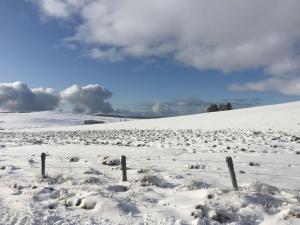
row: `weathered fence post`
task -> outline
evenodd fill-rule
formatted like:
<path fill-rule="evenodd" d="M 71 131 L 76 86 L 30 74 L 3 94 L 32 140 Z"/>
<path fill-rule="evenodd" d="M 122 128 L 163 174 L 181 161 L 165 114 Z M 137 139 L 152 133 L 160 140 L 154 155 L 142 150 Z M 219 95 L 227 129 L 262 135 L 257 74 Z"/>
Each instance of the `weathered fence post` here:
<path fill-rule="evenodd" d="M 41 177 L 44 179 L 46 177 L 45 172 L 45 165 L 46 155 L 47 154 L 43 153 L 41 155 Z"/>
<path fill-rule="evenodd" d="M 127 173 L 126 160 L 126 156 L 121 156 L 121 160 L 122 174 L 122 181 L 127 181 Z"/>
<path fill-rule="evenodd" d="M 231 157 L 226 157 L 226 161 L 229 169 L 231 179 L 233 188 L 236 190 L 238 190 L 238 187 L 235 173 L 234 168 L 233 161 Z"/>

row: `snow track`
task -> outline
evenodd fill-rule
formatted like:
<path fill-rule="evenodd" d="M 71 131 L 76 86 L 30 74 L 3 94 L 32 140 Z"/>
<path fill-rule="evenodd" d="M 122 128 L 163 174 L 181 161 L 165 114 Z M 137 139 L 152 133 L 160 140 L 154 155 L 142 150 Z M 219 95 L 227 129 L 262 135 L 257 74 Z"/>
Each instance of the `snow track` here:
<path fill-rule="evenodd" d="M 39 224 L 34 222 L 34 218 L 35 218 L 30 210 L 31 209 L 21 209 L 11 208 L 10 206 L 3 203 L 3 199 L 0 199 L 0 224 L 3 225 L 28 225 Z"/>

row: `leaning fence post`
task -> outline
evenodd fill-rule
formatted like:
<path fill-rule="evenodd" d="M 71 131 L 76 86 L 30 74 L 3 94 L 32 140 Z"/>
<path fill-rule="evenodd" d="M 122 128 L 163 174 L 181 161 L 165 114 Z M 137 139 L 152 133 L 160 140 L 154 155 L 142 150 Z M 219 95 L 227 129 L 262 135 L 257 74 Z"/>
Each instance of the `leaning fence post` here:
<path fill-rule="evenodd" d="M 45 165 L 46 155 L 47 154 L 43 153 L 41 155 L 41 177 L 44 178 L 46 177 L 45 172 Z"/>
<path fill-rule="evenodd" d="M 121 160 L 122 174 L 122 181 L 127 181 L 127 172 L 126 169 L 127 171 L 126 164 L 126 156 L 121 156 Z"/>
<path fill-rule="evenodd" d="M 231 179 L 233 188 L 236 190 L 238 190 L 238 187 L 235 173 L 234 168 L 233 161 L 231 157 L 226 157 L 226 161 L 229 169 Z"/>

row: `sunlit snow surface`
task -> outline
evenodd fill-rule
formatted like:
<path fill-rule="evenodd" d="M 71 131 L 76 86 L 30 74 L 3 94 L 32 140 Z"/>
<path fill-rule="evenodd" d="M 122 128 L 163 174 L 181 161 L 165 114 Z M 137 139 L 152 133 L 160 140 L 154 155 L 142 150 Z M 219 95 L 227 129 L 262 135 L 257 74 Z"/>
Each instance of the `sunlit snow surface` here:
<path fill-rule="evenodd" d="M 93 120 L 107 122 L 115 122 L 129 120 L 127 119 L 123 119 L 108 117 L 93 116 L 77 114 L 69 113 L 54 112 L 50 111 L 43 112 L 23 113 L 0 113 L 0 129 L 9 130 L 14 130 L 25 129 L 25 130 L 34 128 L 57 127 L 64 127 L 69 126 L 82 125 L 85 120 Z"/>
<path fill-rule="evenodd" d="M 0 224 L 162 224 L 278 224 L 300 224 L 299 192 L 300 184 L 300 102 L 286 104 L 173 118 L 120 122 L 115 118 L 106 118 L 49 112 L 22 114 L 0 114 L 0 125 L 3 129 L 0 134 Z M 230 177 L 225 160 L 227 156 L 232 156 L 239 187 L 238 191 L 232 190 Z M 123 182 L 119 162 L 121 155 L 127 156 L 127 170 L 128 182 Z M 40 154 L 46 152 L 46 179 L 40 179 Z M 103 120 L 107 124 L 91 125 L 81 125 L 86 119 Z M 116 165 L 103 165 L 111 163 Z"/>

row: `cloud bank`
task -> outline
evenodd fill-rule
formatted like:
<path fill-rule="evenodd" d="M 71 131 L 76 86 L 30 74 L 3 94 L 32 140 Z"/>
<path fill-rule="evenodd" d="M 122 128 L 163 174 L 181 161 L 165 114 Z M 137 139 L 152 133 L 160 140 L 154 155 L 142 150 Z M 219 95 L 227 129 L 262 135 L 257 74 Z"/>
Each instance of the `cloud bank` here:
<path fill-rule="evenodd" d="M 18 81 L 13 83 L 0 83 L 0 109 L 4 111 L 15 112 L 24 112 L 39 111 L 52 110 L 56 108 L 59 104 L 60 100 L 60 96 L 55 93 L 53 89 L 45 89 L 41 88 L 35 89 L 30 89 L 27 85 L 23 83 Z"/>
<path fill-rule="evenodd" d="M 43 88 L 31 89 L 23 82 L 18 81 L 13 83 L 0 83 L 0 110 L 10 112 L 24 112 L 47 111 L 56 109 L 62 101 L 66 102 L 71 105 L 74 112 L 92 114 L 113 112 L 113 109 L 110 103 L 104 101 L 113 96 L 111 92 L 97 84 L 81 87 L 77 85 L 72 86 L 59 93 L 50 88 L 45 89 Z"/>
<path fill-rule="evenodd" d="M 83 87 L 77 86 L 79 85 L 74 85 L 61 92 L 61 96 L 63 100 L 67 101 L 69 103 L 73 106 L 73 111 L 80 113 L 96 114 L 97 113 L 109 113 L 114 111 L 110 103 L 104 101 L 107 99 L 111 97 L 112 93 L 108 90 L 104 88 L 97 84 L 93 84 L 95 85 L 88 85 Z"/>
<path fill-rule="evenodd" d="M 74 35 L 66 40 L 88 44 L 91 50 L 89 56 L 96 59 L 116 61 L 126 57 L 171 57 L 178 62 L 201 69 L 211 69 L 226 72 L 256 68 L 262 68 L 271 73 L 278 73 L 284 66 L 284 70 L 299 68 L 300 13 L 299 15 L 300 1 L 296 0 L 251 0 L 239 1 L 231 0 L 227 1 L 211 0 L 188 0 L 182 1 L 172 0 L 49 0 L 31 0 L 37 3 L 44 17 L 67 20 L 77 16 L 81 22 L 74 27 Z M 290 65 L 280 65 L 286 62 Z"/>
<path fill-rule="evenodd" d="M 223 99 L 218 102 L 214 102 L 204 101 L 198 98 L 186 98 L 184 99 L 179 99 L 171 101 L 151 102 L 145 102 L 139 104 L 140 109 L 140 113 L 136 115 L 141 115 L 157 117 L 177 116 L 184 115 L 189 115 L 202 113 L 206 112 L 206 111 L 210 104 L 223 104 L 227 102 L 231 103 L 235 109 L 239 108 L 243 108 L 255 106 L 259 105 L 262 99 Z M 127 112 L 128 116 L 131 114 Z"/>
<path fill-rule="evenodd" d="M 84 86 L 73 85 L 59 93 L 50 88 L 41 88 L 31 89 L 23 82 L 18 81 L 11 83 L 0 83 L 0 111 L 9 112 L 30 112 L 54 110 L 57 108 L 61 107 L 67 109 L 71 106 L 72 111 L 78 113 L 116 115 L 134 117 L 134 116 L 145 117 L 161 117 L 194 114 L 205 112 L 208 106 L 213 103 L 220 104 L 226 102 L 231 102 L 234 108 L 242 108 L 257 105 L 259 104 L 260 99 L 227 99 L 220 102 L 207 102 L 197 98 L 192 98 L 180 99 L 172 101 L 150 102 L 143 102 L 133 106 L 131 105 L 130 109 L 114 109 L 108 101 L 112 94 L 112 92 L 105 88 L 97 84 L 91 84 Z"/>
<path fill-rule="evenodd" d="M 261 91 L 259 92 L 266 91 L 275 91 L 285 95 L 300 96 L 300 77 L 295 77 L 290 79 L 282 78 L 272 78 L 259 81 L 255 82 L 251 82 L 244 84 L 233 84 L 229 86 L 229 90 L 236 91 Z"/>
<path fill-rule="evenodd" d="M 298 95 L 298 91 L 294 91 L 299 86 L 300 68 L 300 15 L 299 11 L 300 5 L 300 0 L 245 0 L 241 1 L 231 0 L 226 1 L 212 0 L 188 0 L 182 1 L 172 0 L 54 0 L 29 0 L 38 5 L 43 18 L 53 18 L 70 24 L 74 29 L 74 35 L 65 38 L 65 43 L 83 45 L 88 47 L 84 51 L 86 56 L 97 60 L 105 60 L 113 62 L 119 61 L 129 57 L 140 58 L 170 58 L 181 64 L 203 70 L 215 70 L 227 73 L 245 70 L 259 69 L 263 74 L 271 77 L 252 84 L 244 84 L 239 88 L 230 87 L 230 90 L 251 90 L 275 91 L 289 95 Z M 292 86 L 293 91 L 283 91 L 279 82 L 282 82 L 282 86 Z M 292 85 L 290 81 L 297 81 L 297 85 Z"/>

